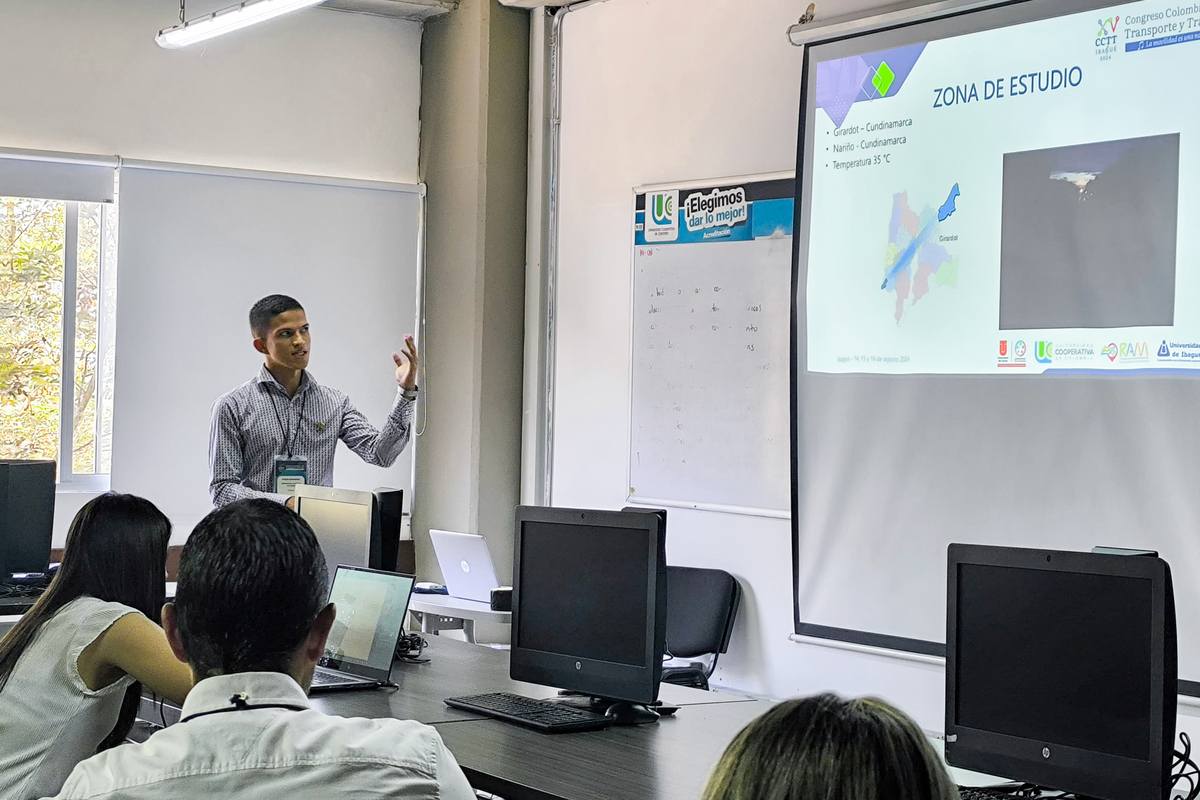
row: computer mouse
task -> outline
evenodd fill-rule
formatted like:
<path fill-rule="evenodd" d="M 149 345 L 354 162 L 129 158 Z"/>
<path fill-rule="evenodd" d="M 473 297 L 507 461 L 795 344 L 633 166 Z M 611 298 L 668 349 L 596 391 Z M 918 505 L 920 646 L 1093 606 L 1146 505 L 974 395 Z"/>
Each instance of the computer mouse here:
<path fill-rule="evenodd" d="M 445 595 L 448 593 L 446 587 L 439 583 L 428 581 L 415 582 L 413 590 L 415 593 L 432 594 L 438 594 Z"/>

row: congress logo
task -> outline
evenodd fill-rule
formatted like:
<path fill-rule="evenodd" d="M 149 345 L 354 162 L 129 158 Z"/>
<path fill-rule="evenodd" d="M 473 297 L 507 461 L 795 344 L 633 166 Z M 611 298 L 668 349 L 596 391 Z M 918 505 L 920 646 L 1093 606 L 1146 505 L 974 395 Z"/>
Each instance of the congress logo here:
<path fill-rule="evenodd" d="M 1120 15 L 1110 17 L 1098 20 L 1098 28 L 1095 35 L 1094 46 L 1096 55 L 1099 61 L 1111 61 L 1120 49 L 1118 32 L 1121 20 Z"/>
<path fill-rule="evenodd" d="M 1099 20 L 1099 29 L 1096 36 L 1095 47 L 1102 48 L 1117 44 L 1118 38 L 1116 34 L 1120 23 L 1121 18 L 1119 15 Z"/>

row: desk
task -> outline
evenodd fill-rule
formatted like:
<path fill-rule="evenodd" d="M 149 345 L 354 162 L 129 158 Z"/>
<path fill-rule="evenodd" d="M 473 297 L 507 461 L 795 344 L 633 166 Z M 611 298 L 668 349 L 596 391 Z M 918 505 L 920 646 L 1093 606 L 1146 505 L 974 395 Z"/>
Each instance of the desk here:
<path fill-rule="evenodd" d="M 676 715 L 651 724 L 584 733 L 548 735 L 445 706 L 444 697 L 495 691 L 508 691 L 549 699 L 556 691 L 546 687 L 512 681 L 508 676 L 508 653 L 433 636 L 428 646 L 429 664 L 396 663 L 392 676 L 399 689 L 319 694 L 312 699 L 313 707 L 325 713 L 352 717 L 412 719 L 435 726 L 475 788 L 504 796 L 505 800 L 696 800 L 724 749 L 741 728 L 774 705 L 732 692 L 708 692 L 664 683 L 660 693 L 664 702 L 681 706 Z M 952 777 L 966 785 L 986 785 L 999 780 L 953 772 Z M 159 711 L 145 699 L 139 717 L 158 724 Z M 178 721 L 179 709 L 166 705 L 162 714 L 168 724 Z"/>
<path fill-rule="evenodd" d="M 445 697 L 500 691 L 514 692 L 537 698 L 552 698 L 557 692 L 549 687 L 513 681 L 508 676 L 508 652 L 432 636 L 425 653 L 431 660 L 427 663 L 395 662 L 391 677 L 399 688 L 390 690 L 339 692 L 319 694 L 312 698 L 313 707 L 326 713 L 351 717 L 412 719 L 428 724 L 484 720 L 482 716 L 448 707 L 442 702 Z M 660 692 L 663 702 L 683 706 L 747 702 L 751 699 L 737 693 L 707 692 L 664 683 Z M 140 718 L 155 723 L 160 723 L 159 709 L 148 700 L 144 700 Z M 179 717 L 179 710 L 166 704 L 163 715 L 170 725 Z"/>
<path fill-rule="evenodd" d="M 698 798 L 722 752 L 741 728 L 773 706 L 771 702 L 753 700 L 681 707 L 677 715 L 649 725 L 613 728 L 587 733 L 548 735 L 495 720 L 437 726 L 440 734 L 475 788 L 501 795 L 508 800 L 666 800 Z"/>
<path fill-rule="evenodd" d="M 413 593 L 411 597 L 409 611 L 419 622 L 421 632 L 435 634 L 442 630 L 463 630 L 468 642 L 475 644 L 475 622 L 486 622 L 507 625 L 511 625 L 511 612 L 493 611 L 487 603 L 451 597 L 446 595 Z"/>

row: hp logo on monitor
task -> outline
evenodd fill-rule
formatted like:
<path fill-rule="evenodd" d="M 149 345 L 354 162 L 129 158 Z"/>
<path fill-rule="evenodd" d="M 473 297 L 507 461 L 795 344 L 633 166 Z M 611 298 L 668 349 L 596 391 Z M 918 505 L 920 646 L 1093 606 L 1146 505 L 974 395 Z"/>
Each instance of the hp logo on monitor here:
<path fill-rule="evenodd" d="M 576 661 L 575 664 L 575 669 L 578 671 L 582 669 L 582 664 L 580 661 Z"/>
<path fill-rule="evenodd" d="M 1043 747 L 1042 752 L 1042 757 L 1047 760 L 1051 758 L 1051 751 L 1049 747 Z"/>

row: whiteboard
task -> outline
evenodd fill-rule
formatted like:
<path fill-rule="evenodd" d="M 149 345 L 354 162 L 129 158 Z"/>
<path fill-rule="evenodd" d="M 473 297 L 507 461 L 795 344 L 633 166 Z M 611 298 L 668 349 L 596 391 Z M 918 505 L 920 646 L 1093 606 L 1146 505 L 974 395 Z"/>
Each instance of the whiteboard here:
<path fill-rule="evenodd" d="M 396 394 L 392 353 L 416 326 L 419 186 L 125 161 L 120 174 L 120 251 L 116 345 L 112 488 L 148 497 L 169 516 L 181 538 L 210 510 L 208 456 L 211 409 L 216 398 L 259 374 L 263 358 L 253 350 L 247 319 L 249 307 L 266 293 L 286 293 L 303 303 L 312 326 L 312 377 L 347 394 L 373 425 L 381 426 Z M 368 466 L 339 442 L 333 479 L 338 487 L 367 490 L 382 486 L 411 488 L 412 446 L 389 468 Z"/>
<path fill-rule="evenodd" d="M 628 501 L 639 504 L 674 506 L 787 518 L 790 506 L 789 439 L 789 331 L 794 177 L 788 173 L 635 189 L 632 301 L 631 414 Z"/>

